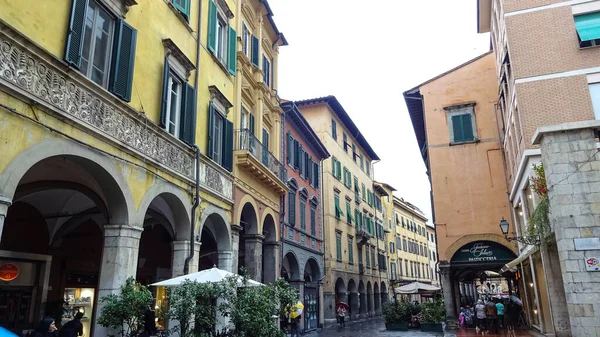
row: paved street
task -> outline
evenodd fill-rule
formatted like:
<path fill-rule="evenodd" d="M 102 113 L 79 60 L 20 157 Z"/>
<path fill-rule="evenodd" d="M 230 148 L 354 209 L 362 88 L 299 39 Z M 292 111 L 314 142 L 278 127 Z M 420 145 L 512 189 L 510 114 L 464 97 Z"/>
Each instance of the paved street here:
<path fill-rule="evenodd" d="M 427 333 L 418 331 L 400 332 L 396 332 L 386 331 L 384 323 L 382 319 L 379 318 L 363 322 L 351 323 L 347 324 L 345 328 L 331 327 L 319 333 L 314 333 L 308 334 L 305 336 L 314 337 L 367 337 L 365 336 L 374 337 L 394 337 L 398 336 L 407 337 L 428 337 L 443 336 L 443 334 Z"/>

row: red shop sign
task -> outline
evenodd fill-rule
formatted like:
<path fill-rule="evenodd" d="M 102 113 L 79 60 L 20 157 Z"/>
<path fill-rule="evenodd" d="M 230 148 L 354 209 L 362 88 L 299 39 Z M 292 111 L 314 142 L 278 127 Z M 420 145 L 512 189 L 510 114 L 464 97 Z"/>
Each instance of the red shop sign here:
<path fill-rule="evenodd" d="M 4 264 L 0 265 L 0 280 L 5 281 L 11 281 L 17 278 L 19 274 L 19 269 L 16 265 L 8 263 L 9 264 Z"/>

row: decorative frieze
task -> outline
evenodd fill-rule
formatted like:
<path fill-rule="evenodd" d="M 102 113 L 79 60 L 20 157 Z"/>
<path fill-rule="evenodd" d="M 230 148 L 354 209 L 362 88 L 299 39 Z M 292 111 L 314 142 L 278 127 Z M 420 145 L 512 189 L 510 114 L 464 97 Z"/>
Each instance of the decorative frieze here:
<path fill-rule="evenodd" d="M 204 188 L 212 191 L 216 193 L 229 200 L 233 200 L 233 180 L 231 176 L 220 171 L 223 170 L 212 166 L 208 161 L 203 158 L 200 162 L 200 185 Z"/>
<path fill-rule="evenodd" d="M 78 73 L 64 71 L 69 69 L 45 51 L 21 38 L 16 39 L 6 34 L 12 32 L 4 26 L 4 30 L 0 30 L 0 84 L 5 86 L 74 121 L 81 126 L 116 142 L 144 159 L 148 158 L 165 167 L 189 179 L 194 179 L 194 159 L 192 150 L 175 139 L 141 114 L 100 88 L 92 90 L 93 84 Z"/>

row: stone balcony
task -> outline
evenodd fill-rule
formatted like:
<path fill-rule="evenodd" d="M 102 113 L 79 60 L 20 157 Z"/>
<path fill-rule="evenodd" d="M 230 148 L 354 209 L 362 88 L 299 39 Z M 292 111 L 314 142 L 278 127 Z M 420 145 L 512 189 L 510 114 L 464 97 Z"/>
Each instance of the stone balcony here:
<path fill-rule="evenodd" d="M 194 184 L 195 168 L 195 154 L 192 148 L 169 134 L 146 116 L 101 87 L 92 82 L 81 73 L 0 21 L 0 86 L 12 95 L 27 102 L 69 124 L 125 152 L 191 184 Z M 232 201 L 233 178 L 201 156 L 200 169 L 200 184 L 202 188 Z M 86 142 L 86 136 L 79 141 Z"/>

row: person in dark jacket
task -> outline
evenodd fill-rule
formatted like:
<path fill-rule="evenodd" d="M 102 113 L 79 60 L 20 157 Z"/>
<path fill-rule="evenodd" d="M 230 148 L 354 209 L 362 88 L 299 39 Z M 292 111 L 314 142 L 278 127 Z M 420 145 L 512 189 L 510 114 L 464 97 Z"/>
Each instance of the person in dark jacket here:
<path fill-rule="evenodd" d="M 83 334 L 83 325 L 81 322 L 81 318 L 83 317 L 83 313 L 79 312 L 78 311 L 75 315 L 74 319 L 66 323 L 62 328 L 60 332 L 59 337 L 75 337 L 82 336 Z"/>
<path fill-rule="evenodd" d="M 34 331 L 33 334 L 34 337 L 52 337 L 56 336 L 57 329 L 55 325 L 55 321 L 53 317 L 48 316 L 44 316 Z"/>

